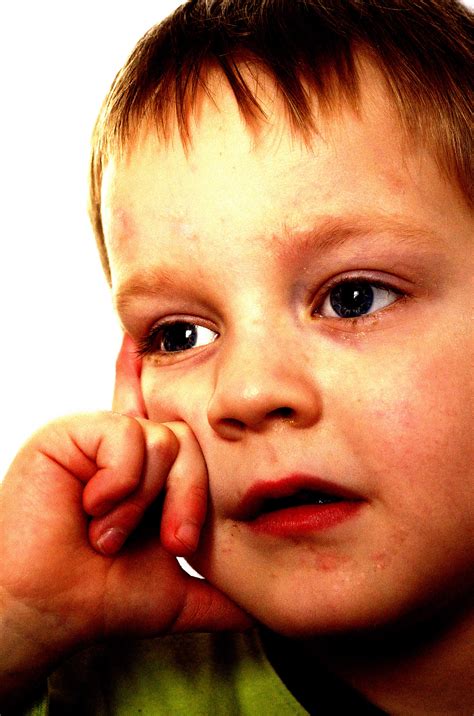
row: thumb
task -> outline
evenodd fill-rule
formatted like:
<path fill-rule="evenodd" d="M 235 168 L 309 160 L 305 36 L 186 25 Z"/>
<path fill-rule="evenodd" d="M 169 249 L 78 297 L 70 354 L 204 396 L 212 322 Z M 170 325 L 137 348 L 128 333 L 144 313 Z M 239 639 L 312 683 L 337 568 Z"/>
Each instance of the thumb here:
<path fill-rule="evenodd" d="M 184 604 L 177 619 L 174 624 L 172 630 L 174 632 L 209 631 L 245 631 L 254 625 L 252 618 L 225 595 L 207 582 L 190 576 Z"/>
<path fill-rule="evenodd" d="M 124 334 L 122 345 L 117 358 L 115 384 L 113 400 L 113 411 L 135 417 L 147 418 L 146 409 L 141 389 L 141 359 L 137 353 L 135 344 L 128 334 Z"/>

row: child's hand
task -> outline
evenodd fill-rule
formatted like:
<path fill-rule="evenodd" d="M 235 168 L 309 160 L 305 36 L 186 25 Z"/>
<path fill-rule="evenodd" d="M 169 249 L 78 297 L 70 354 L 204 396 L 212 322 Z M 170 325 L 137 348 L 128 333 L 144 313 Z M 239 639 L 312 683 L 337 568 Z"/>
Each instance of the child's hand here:
<path fill-rule="evenodd" d="M 39 431 L 19 453 L 0 488 L 0 679 L 5 693 L 20 687 L 76 648 L 118 634 L 149 636 L 172 631 L 246 628 L 249 619 L 227 598 L 204 581 L 190 577 L 182 571 L 173 555 L 189 555 L 196 547 L 206 510 L 207 474 L 200 448 L 188 427 L 181 423 L 158 425 L 144 418 L 137 377 L 133 377 L 133 357 L 126 342 L 118 361 L 115 408 L 137 416 L 108 413 L 77 416 L 56 421 Z M 163 494 L 163 509 L 150 509 L 143 521 L 144 511 Z M 122 550 L 122 543 L 131 533 L 131 538 Z"/>

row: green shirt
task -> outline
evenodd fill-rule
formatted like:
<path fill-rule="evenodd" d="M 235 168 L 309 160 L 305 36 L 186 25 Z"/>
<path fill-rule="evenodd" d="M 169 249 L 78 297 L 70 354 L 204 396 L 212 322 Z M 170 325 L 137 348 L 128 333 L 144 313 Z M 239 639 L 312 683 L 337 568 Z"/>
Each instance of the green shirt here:
<path fill-rule="evenodd" d="M 133 642 L 118 642 L 91 649 L 70 659 L 50 678 L 47 697 L 27 712 L 33 716 L 131 716 L 138 713 L 147 716 L 173 715 L 200 716 L 263 716 L 308 715 L 305 710 L 286 688 L 273 669 L 265 655 L 258 635 L 255 631 L 244 634 L 223 633 L 211 634 L 187 634 Z"/>

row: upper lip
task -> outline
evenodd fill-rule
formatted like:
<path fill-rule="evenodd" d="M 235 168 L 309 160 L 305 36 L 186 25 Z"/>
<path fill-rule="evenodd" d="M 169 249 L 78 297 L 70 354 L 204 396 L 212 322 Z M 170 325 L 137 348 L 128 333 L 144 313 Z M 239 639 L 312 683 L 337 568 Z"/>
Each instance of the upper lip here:
<path fill-rule="evenodd" d="M 363 498 L 347 488 L 312 475 L 302 474 L 296 474 L 272 480 L 262 480 L 255 483 L 245 494 L 238 506 L 235 518 L 246 522 L 255 519 L 262 513 L 270 509 L 273 499 L 277 508 L 278 500 L 302 493 L 314 493 L 316 501 L 317 495 L 341 500 L 356 501 L 361 501 Z"/>

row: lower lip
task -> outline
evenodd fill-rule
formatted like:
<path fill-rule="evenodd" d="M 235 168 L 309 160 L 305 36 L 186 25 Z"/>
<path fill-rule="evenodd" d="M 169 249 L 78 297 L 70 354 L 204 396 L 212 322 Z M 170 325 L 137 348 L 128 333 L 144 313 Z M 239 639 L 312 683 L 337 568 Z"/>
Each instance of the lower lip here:
<path fill-rule="evenodd" d="M 327 530 L 355 516 L 363 503 L 356 501 L 342 501 L 320 505 L 305 505 L 284 509 L 269 513 L 263 514 L 246 524 L 254 531 L 280 537 L 294 537 Z"/>

